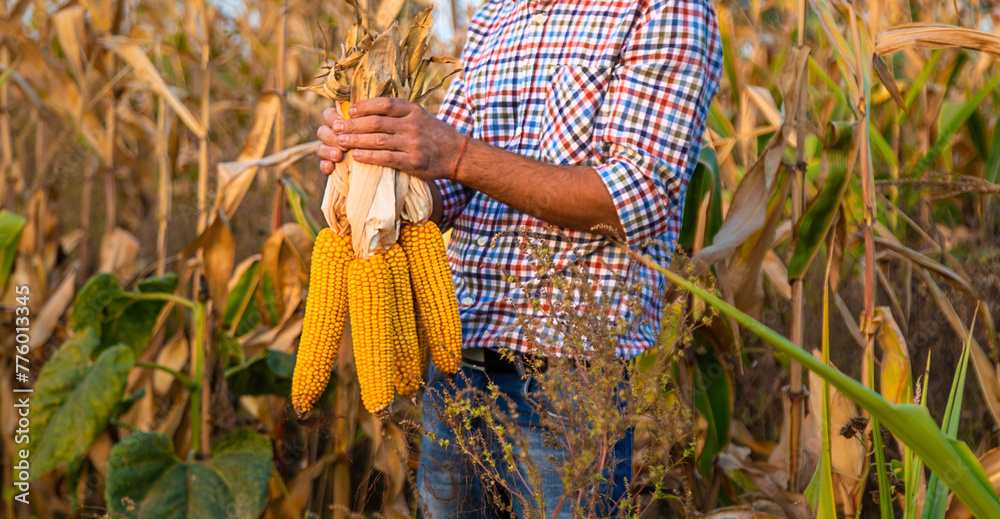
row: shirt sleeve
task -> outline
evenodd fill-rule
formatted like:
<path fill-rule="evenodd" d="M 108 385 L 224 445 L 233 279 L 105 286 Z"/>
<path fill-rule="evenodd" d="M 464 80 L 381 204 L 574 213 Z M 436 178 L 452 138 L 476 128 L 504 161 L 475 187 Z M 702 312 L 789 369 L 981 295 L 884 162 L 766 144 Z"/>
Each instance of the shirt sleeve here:
<path fill-rule="evenodd" d="M 445 97 L 437 113 L 438 118 L 452 126 L 465 136 L 472 131 L 472 119 L 471 110 L 466 93 L 464 77 L 460 75 L 451 81 Z M 443 215 L 440 227 L 442 231 L 451 227 L 455 219 L 462 213 L 469 203 L 475 191 L 459 183 L 444 179 L 439 179 L 434 181 L 442 195 L 442 205 Z"/>
<path fill-rule="evenodd" d="M 623 47 L 620 60 L 612 75 L 596 128 L 606 162 L 596 168 L 612 196 L 629 245 L 638 246 L 651 239 L 664 238 L 675 241 L 679 232 L 686 187 L 700 151 L 707 113 L 718 88 L 722 58 L 715 13 L 708 1 L 649 0 L 648 9 L 639 17 L 632 37 Z"/>

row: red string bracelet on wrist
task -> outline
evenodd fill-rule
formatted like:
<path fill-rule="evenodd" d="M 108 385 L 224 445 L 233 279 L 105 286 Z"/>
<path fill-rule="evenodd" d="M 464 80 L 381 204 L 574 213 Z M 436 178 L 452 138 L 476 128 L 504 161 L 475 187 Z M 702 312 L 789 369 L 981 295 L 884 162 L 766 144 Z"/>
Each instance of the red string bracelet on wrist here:
<path fill-rule="evenodd" d="M 451 182 L 455 182 L 457 174 L 461 160 L 464 155 L 466 148 L 468 145 L 471 136 L 471 132 L 467 134 L 464 143 L 452 174 L 450 178 Z"/>

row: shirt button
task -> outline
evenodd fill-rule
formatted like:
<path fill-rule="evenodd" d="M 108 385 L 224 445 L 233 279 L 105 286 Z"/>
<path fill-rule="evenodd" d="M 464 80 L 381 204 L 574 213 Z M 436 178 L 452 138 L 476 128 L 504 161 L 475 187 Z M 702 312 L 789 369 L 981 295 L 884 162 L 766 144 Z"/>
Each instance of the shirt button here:
<path fill-rule="evenodd" d="M 544 24 L 547 18 L 547 13 L 543 12 L 537 12 L 531 17 L 530 21 L 532 25 L 540 25 Z"/>
<path fill-rule="evenodd" d="M 473 298 L 472 298 L 468 296 L 464 296 L 461 301 L 463 305 L 467 306 L 471 306 L 474 302 Z"/>
<path fill-rule="evenodd" d="M 477 239 L 477 244 L 482 247 L 487 245 L 488 241 L 486 237 L 481 237 Z"/>

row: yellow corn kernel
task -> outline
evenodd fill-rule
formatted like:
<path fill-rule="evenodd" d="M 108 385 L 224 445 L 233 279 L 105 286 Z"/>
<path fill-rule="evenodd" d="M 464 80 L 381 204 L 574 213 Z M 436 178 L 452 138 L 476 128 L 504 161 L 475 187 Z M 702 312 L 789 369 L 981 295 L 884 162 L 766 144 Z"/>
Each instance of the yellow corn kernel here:
<path fill-rule="evenodd" d="M 399 241 L 406 255 L 410 269 L 411 282 L 417 306 L 416 315 L 433 361 L 438 370 L 450 375 L 457 373 L 460 361 L 462 337 L 457 298 L 441 233 L 433 221 L 418 225 L 404 225 L 401 230 Z"/>
<path fill-rule="evenodd" d="M 299 342 L 292 384 L 291 399 L 294 408 L 300 416 L 310 411 L 325 389 L 337 355 L 347 320 L 347 268 L 354 256 L 350 236 L 339 236 L 332 229 L 324 228 L 318 235 L 312 250 L 309 287 L 302 333 Z"/>
<path fill-rule="evenodd" d="M 387 417 L 387 408 L 394 396 L 391 306 L 392 285 L 389 271 L 384 255 L 378 252 L 367 259 L 357 258 L 348 267 L 348 296 L 351 319 L 352 338 L 355 360 L 363 404 L 369 412 L 383 419 Z"/>
<path fill-rule="evenodd" d="M 394 385 L 398 394 L 409 397 L 422 386 L 422 365 L 420 357 L 420 348 L 417 336 L 412 291 L 408 266 L 406 256 L 400 245 L 396 243 L 386 252 L 385 256 L 391 275 L 393 290 L 392 299 L 393 307 L 392 318 L 393 354 L 395 369 Z"/>

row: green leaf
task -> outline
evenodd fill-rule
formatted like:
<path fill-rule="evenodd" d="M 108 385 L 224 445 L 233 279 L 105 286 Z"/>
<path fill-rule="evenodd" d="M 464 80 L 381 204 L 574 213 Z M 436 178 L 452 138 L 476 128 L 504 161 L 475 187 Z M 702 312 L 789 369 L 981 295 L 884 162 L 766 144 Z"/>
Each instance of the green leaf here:
<path fill-rule="evenodd" d="M 214 519 L 235 517 L 236 504 L 231 491 L 218 473 L 203 465 L 191 462 L 178 464 L 167 471 L 148 492 L 138 507 L 137 517 L 144 519 Z"/>
<path fill-rule="evenodd" d="M 981 159 L 985 160 L 989 154 L 989 149 L 987 141 L 987 134 L 986 123 L 977 107 L 970 115 L 967 122 L 966 127 L 969 133 L 970 139 L 975 147 Z"/>
<path fill-rule="evenodd" d="M 135 300 L 129 292 L 113 301 L 106 308 L 106 314 L 101 336 L 104 343 L 111 344 L 120 342 L 129 345 L 137 356 L 145 350 L 155 330 L 156 319 L 166 302 L 161 300 Z M 177 275 L 172 273 L 165 276 L 145 279 L 137 285 L 140 293 L 173 293 L 177 284 Z"/>
<path fill-rule="evenodd" d="M 837 519 L 836 502 L 834 496 L 832 477 L 831 424 L 831 400 L 829 382 L 823 381 L 820 394 L 821 402 L 821 455 L 817 470 L 810 484 L 813 494 L 811 502 L 817 510 L 816 519 Z M 823 364 L 830 365 L 829 307 L 830 291 L 830 262 L 828 266 L 823 286 L 823 308 L 821 346 Z"/>
<path fill-rule="evenodd" d="M 850 177 L 847 173 L 846 168 L 837 163 L 837 167 L 831 167 L 824 183 L 822 191 L 801 218 L 797 234 L 794 253 L 788 265 L 788 273 L 789 279 L 800 279 L 805 273 L 820 247 L 823 244 L 836 215 L 842 203 Z"/>
<path fill-rule="evenodd" d="M 985 159 L 984 170 L 984 175 L 987 180 L 992 183 L 997 183 L 998 177 L 998 171 L 1000 171 L 1000 122 L 994 125 L 992 139 L 989 154 Z"/>
<path fill-rule="evenodd" d="M 4 85 L 9 78 L 13 74 L 19 62 L 15 62 L 15 63 L 7 67 L 7 68 L 0 76 L 0 86 Z M 0 285 L 1 288 L 4 285 Z"/>
<path fill-rule="evenodd" d="M 132 351 L 122 344 L 106 349 L 91 363 L 90 356 L 101 346 L 93 329 L 87 329 L 84 333 L 75 337 L 63 345 L 43 369 L 36 384 L 33 408 L 33 433 L 37 435 L 38 443 L 31 451 L 33 474 L 36 478 L 58 466 L 69 462 L 83 455 L 97 436 L 107 425 L 113 411 L 123 398 L 128 373 L 135 361 Z"/>
<path fill-rule="evenodd" d="M 249 395 L 268 395 L 289 396 L 291 389 L 291 383 L 296 357 L 292 355 L 270 350 L 266 350 L 259 355 L 248 360 L 245 364 L 225 370 L 228 388 L 235 396 Z M 335 384 L 328 384 L 329 388 Z"/>
<path fill-rule="evenodd" d="M 681 228 L 677 244 L 686 248 L 692 248 L 695 242 L 699 216 L 703 202 L 709 204 L 707 215 L 708 220 L 704 228 L 705 236 L 705 245 L 710 245 L 713 238 L 722 224 L 722 206 L 721 197 L 722 189 L 716 153 L 710 146 L 703 146 L 698 162 L 687 187 Z M 706 202 L 704 197 L 710 193 L 710 197 Z"/>
<path fill-rule="evenodd" d="M 942 430 L 953 443 L 957 434 L 964 395 L 964 391 L 969 359 L 971 352 L 971 340 L 972 334 L 970 333 L 954 376 L 942 423 Z M 922 518 L 927 519 L 944 519 L 947 509 L 947 489 L 942 483 L 939 476 L 935 473 L 928 479 L 926 495 Z"/>
<path fill-rule="evenodd" d="M 127 508 L 122 501 L 127 498 L 137 505 L 141 502 L 155 482 L 172 467 L 181 461 L 174 453 L 171 439 L 162 433 L 136 432 L 114 446 L 109 453 L 106 485 L 105 490 L 105 500 L 112 511 L 125 514 Z"/>
<path fill-rule="evenodd" d="M 155 329 L 156 318 L 166 302 L 162 301 L 146 301 L 135 301 L 127 305 L 120 314 L 115 316 L 107 321 L 102 328 L 102 340 L 107 343 L 123 343 L 129 346 L 137 356 L 145 351 Z"/>
<path fill-rule="evenodd" d="M 694 337 L 695 348 L 705 348 L 707 353 L 696 356 L 697 366 L 694 372 L 695 390 L 695 406 L 708 423 L 704 445 L 697 461 L 699 470 L 705 477 L 710 477 L 715 456 L 728 446 L 732 408 L 732 386 L 727 369 L 719 361 L 710 344 L 696 331 Z"/>
<path fill-rule="evenodd" d="M 235 338 L 224 331 L 220 331 L 217 336 L 218 343 L 219 347 L 220 357 L 223 363 L 223 368 L 226 369 L 244 364 L 245 360 L 243 348 Z"/>
<path fill-rule="evenodd" d="M 986 473 L 976 456 L 965 442 L 954 439 L 951 439 L 950 442 L 952 446 L 960 456 L 963 464 L 971 470 L 973 476 L 978 480 L 980 485 L 992 487 L 991 479 Z"/>
<path fill-rule="evenodd" d="M 5 287 L 15 259 L 21 233 L 26 223 L 26 218 L 6 210 L 0 210 L 0 293 L 2 293 Z"/>
<path fill-rule="evenodd" d="M 315 239 L 320 229 L 312 220 L 309 215 L 306 206 L 306 198 L 304 193 L 294 182 L 286 178 L 283 181 L 286 187 L 286 194 L 289 204 L 297 223 L 307 231 L 312 239 Z"/>
<path fill-rule="evenodd" d="M 263 302 L 263 306 L 262 313 L 268 317 L 270 323 L 275 324 L 279 322 L 280 318 L 278 311 L 277 297 L 273 281 L 266 269 L 262 272 L 261 291 Z"/>
<path fill-rule="evenodd" d="M 104 310 L 112 301 L 122 296 L 122 290 L 118 281 L 112 274 L 102 273 L 91 277 L 80 290 L 75 298 L 69 322 L 70 329 L 77 332 L 95 323 L 99 325 Z"/>
<path fill-rule="evenodd" d="M 183 462 L 175 456 L 170 438 L 160 433 L 134 433 L 110 450 L 105 499 L 112 511 L 132 517 L 145 519 L 174 518 L 232 518 L 251 519 L 259 516 L 267 500 L 273 460 L 272 446 L 267 438 L 248 430 L 240 429 L 218 440 L 211 448 L 212 459 L 206 463 Z M 130 513 L 125 502 L 130 502 L 136 508 Z"/>
<path fill-rule="evenodd" d="M 176 290 L 178 282 L 178 277 L 176 273 L 168 273 L 162 276 L 157 276 L 149 277 L 138 282 L 137 287 L 139 292 L 144 293 L 172 293 Z"/>
<path fill-rule="evenodd" d="M 932 73 L 938 69 L 938 64 L 943 55 L 943 49 L 936 49 L 931 52 L 931 57 L 925 64 L 920 74 L 907 91 L 904 97 L 905 105 L 908 111 L 923 88 Z"/>
<path fill-rule="evenodd" d="M 879 504 L 881 512 L 882 519 L 893 519 L 892 495 L 889 486 L 886 467 L 884 446 L 882 442 L 881 425 L 879 419 L 873 415 L 871 422 L 873 443 L 872 447 L 875 457 L 875 461 L 876 477 L 878 486 Z"/>
<path fill-rule="evenodd" d="M 916 178 L 923 174 L 929 167 L 933 165 L 944 149 L 949 146 L 952 138 L 971 115 L 982 103 L 989 94 L 1000 85 L 1000 73 L 992 78 L 954 113 L 945 115 L 945 110 L 942 110 L 941 125 L 938 138 L 926 155 L 920 159 L 911 173 L 911 177 Z"/>
<path fill-rule="evenodd" d="M 223 325 L 228 328 L 235 320 L 239 319 L 240 323 L 237 327 L 237 336 L 241 335 L 239 332 L 243 325 L 243 320 L 248 314 L 247 309 L 255 308 L 248 301 L 252 299 L 253 295 L 253 291 L 256 287 L 260 270 L 260 261 L 253 261 L 251 265 L 243 272 L 233 289 L 229 294 L 225 311 L 223 317 Z M 241 308 L 244 310 L 240 313 Z M 258 320 L 260 316 L 256 316 Z"/>
<path fill-rule="evenodd" d="M 233 517 L 252 519 L 258 517 L 266 504 L 268 496 L 268 485 L 271 477 L 273 456 L 271 442 L 263 436 L 247 429 L 239 429 L 217 441 L 211 448 L 212 459 L 209 463 L 226 483 L 235 499 L 236 512 Z"/>

